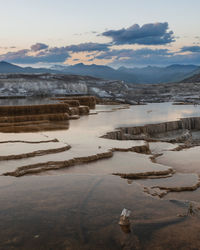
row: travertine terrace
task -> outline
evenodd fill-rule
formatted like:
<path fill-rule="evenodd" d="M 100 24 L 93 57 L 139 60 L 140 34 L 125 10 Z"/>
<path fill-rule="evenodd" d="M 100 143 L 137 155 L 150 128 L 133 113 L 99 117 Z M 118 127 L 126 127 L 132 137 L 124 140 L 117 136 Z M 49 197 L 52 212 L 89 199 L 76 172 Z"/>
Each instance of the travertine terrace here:
<path fill-rule="evenodd" d="M 58 103 L 50 104 L 33 105 L 15 106 L 0 106 L 0 132 L 26 132 L 47 130 L 51 130 L 64 129 L 68 128 L 69 124 L 68 120 L 75 118 L 78 119 L 82 115 L 88 115 L 90 111 L 90 108 L 95 108 L 96 100 L 93 96 L 89 97 L 86 96 L 78 97 L 75 96 L 70 98 L 63 98 L 57 99 Z"/>
<path fill-rule="evenodd" d="M 65 97 L 55 101 L 55 105 L 64 105 L 70 124 L 69 129 L 47 130 L 24 133 L 0 133 L 0 161 L 1 195 L 5 201 L 1 203 L 3 214 L 1 218 L 4 229 L 0 245 L 8 247 L 23 241 L 24 234 L 32 237 L 25 243 L 27 249 L 30 244 L 35 245 L 36 240 L 52 242 L 43 229 L 53 224 L 55 217 L 59 226 L 57 230 L 53 225 L 53 231 L 60 240 L 62 234 L 59 228 L 65 229 L 63 238 L 65 242 L 64 247 L 78 248 L 80 240 L 85 245 L 97 245 L 88 241 L 87 231 L 93 235 L 94 229 L 108 240 L 113 237 L 116 241 L 120 240 L 119 246 L 126 244 L 129 249 L 133 248 L 134 239 L 133 235 L 138 235 L 142 227 L 142 232 L 149 233 L 148 228 L 159 235 L 161 230 L 154 230 L 154 226 L 158 227 L 171 228 L 164 235 L 170 235 L 172 229 L 181 234 L 186 222 L 198 226 L 199 201 L 194 202 L 192 198 L 185 201 L 179 200 L 171 201 L 167 199 L 171 195 L 178 196 L 185 195 L 186 190 L 191 196 L 199 192 L 200 182 L 199 178 L 198 167 L 189 169 L 188 172 L 183 172 L 181 167 L 172 166 L 167 162 L 166 155 L 181 146 L 198 139 L 199 119 L 200 112 L 199 107 L 182 105 L 178 106 L 169 104 L 154 104 L 134 106 L 124 105 L 96 105 L 95 109 L 80 105 L 79 99 L 65 103 Z M 126 241 L 118 223 L 120 212 L 125 207 L 131 208 L 134 214 L 131 218 L 130 237 L 131 241 Z M 33 217 L 37 223 L 33 233 L 27 221 Z M 190 220 L 191 216 L 187 214 L 190 206 L 196 217 L 193 224 Z M 11 122 L 15 116 L 11 115 L 1 120 Z M 11 219 L 15 222 L 15 229 L 6 224 Z M 88 114 L 77 119 L 81 115 L 80 107 Z M 13 236 L 17 227 L 19 234 L 18 238 Z M 41 230 L 37 227 L 41 222 L 44 226 Z M 171 112 L 164 112 L 169 116 L 163 116 L 163 110 Z M 16 217 L 20 219 L 20 225 L 16 221 Z M 192 118 L 185 118 L 189 114 Z M 26 116 L 24 110 L 22 117 Z M 38 116 L 44 114 L 32 114 Z"/>

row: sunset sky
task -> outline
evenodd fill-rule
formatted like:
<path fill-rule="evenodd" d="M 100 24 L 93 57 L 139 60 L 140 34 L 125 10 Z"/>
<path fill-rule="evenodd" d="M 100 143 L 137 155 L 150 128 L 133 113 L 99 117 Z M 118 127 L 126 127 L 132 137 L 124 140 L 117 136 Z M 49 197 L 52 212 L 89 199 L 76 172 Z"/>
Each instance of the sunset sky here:
<path fill-rule="evenodd" d="M 107 64 L 114 67 L 125 66 L 130 67 L 152 65 L 161 65 L 163 66 L 176 63 L 183 64 L 200 64 L 200 0 L 170 0 L 166 1 L 162 0 L 103 0 L 99 1 L 95 0 L 28 0 L 0 0 L 1 5 L 0 12 L 0 60 L 2 60 L 21 65 L 26 65 L 45 66 L 57 64 L 74 64 L 78 63 L 93 64 Z"/>

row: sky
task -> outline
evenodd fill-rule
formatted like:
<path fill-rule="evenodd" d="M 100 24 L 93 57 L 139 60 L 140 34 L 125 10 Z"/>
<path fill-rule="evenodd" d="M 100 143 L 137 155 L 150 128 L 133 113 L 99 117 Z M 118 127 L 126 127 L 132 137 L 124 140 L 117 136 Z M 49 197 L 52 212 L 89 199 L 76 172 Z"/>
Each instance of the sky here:
<path fill-rule="evenodd" d="M 121 66 L 132 67 L 141 67 L 149 65 L 164 66 L 172 64 L 200 64 L 200 17 L 199 13 L 200 7 L 200 0 L 194 0 L 100 0 L 5 0 L 0 0 L 0 60 L 6 61 L 20 65 L 42 66 L 49 66 L 57 64 L 62 65 L 70 65 L 78 63 L 108 65 L 116 68 Z"/>

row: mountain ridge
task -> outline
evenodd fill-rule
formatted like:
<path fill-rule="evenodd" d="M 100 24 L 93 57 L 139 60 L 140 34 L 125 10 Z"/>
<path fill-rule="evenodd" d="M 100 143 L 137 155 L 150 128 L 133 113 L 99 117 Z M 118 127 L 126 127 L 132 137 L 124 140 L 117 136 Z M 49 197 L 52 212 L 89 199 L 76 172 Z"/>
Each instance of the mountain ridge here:
<path fill-rule="evenodd" d="M 51 69 L 44 68 L 21 67 L 17 65 L 8 62 L 2 61 L 0 63 L 0 74 L 14 74 L 18 73 L 25 74 L 48 73 L 57 74 L 65 74 L 87 76 L 91 76 L 96 78 L 100 78 L 108 80 L 118 80 L 123 81 L 129 83 L 135 83 L 142 84 L 140 83 L 148 84 L 161 83 L 180 82 L 196 74 L 200 73 L 200 67 L 196 65 L 186 65 L 176 64 L 170 65 L 166 67 L 148 66 L 143 68 L 127 68 L 123 66 L 117 69 L 111 67 L 106 65 L 98 65 L 94 64 L 90 65 L 86 65 L 82 63 L 67 66 L 61 65 L 54 65 Z"/>

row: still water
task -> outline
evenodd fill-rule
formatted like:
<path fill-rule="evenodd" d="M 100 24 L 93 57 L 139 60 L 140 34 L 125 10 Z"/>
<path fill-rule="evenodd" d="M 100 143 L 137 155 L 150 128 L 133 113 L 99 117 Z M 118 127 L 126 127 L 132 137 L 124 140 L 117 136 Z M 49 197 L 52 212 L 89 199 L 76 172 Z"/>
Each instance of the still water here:
<path fill-rule="evenodd" d="M 198 180 L 197 171 L 178 171 L 178 164 L 168 161 L 160 160 L 159 164 L 151 162 L 148 155 L 144 155 L 131 152 L 115 152 L 112 158 L 56 171 L 43 172 L 39 175 L 25 176 L 20 178 L 0 176 L 0 249 L 18 249 L 22 250 L 33 249 L 151 249 L 200 249 L 200 241 L 199 236 L 200 226 L 198 213 L 193 216 L 178 216 L 187 213 L 190 202 L 195 201 L 198 207 L 198 189 L 192 192 L 170 193 L 162 199 L 144 193 L 144 187 L 160 186 L 167 187 L 194 185 Z M 2 149 L 1 155 L 20 154 L 24 151 L 28 152 L 32 151 L 59 147 L 63 145 L 71 145 L 71 149 L 66 152 L 8 161 L 0 161 L 1 174 L 8 170 L 14 170 L 18 167 L 30 164 L 67 159 L 79 156 L 87 156 L 107 151 L 114 147 L 127 148 L 137 145 L 143 145 L 145 141 L 118 141 L 99 138 L 100 136 L 121 126 L 130 126 L 176 120 L 182 117 L 200 116 L 200 106 L 175 106 L 170 103 L 152 104 L 142 106 L 133 106 L 128 109 L 113 110 L 114 106 L 97 106 L 97 115 L 85 116 L 78 120 L 70 121 L 70 130 L 55 131 L 38 133 L 10 134 L 0 134 L 0 141 L 24 140 L 29 141 L 45 141 L 37 146 L 33 144 L 19 143 L 20 145 L 13 143 L 10 153 L 7 146 L 0 145 Z M 170 177 L 162 179 L 127 180 L 111 174 L 115 172 L 133 173 L 165 170 L 172 167 L 177 167 L 177 173 Z M 130 220 L 131 224 L 129 234 L 118 225 L 119 218 L 123 207 L 131 210 Z M 164 157 L 174 145 L 166 143 L 154 143 L 150 145 L 153 152 L 158 153 L 162 152 Z M 192 161 L 189 152 L 185 158 L 181 157 L 185 164 L 185 169 L 187 160 Z M 56 138 L 59 142 L 44 143 L 47 140 L 51 140 Z"/>

